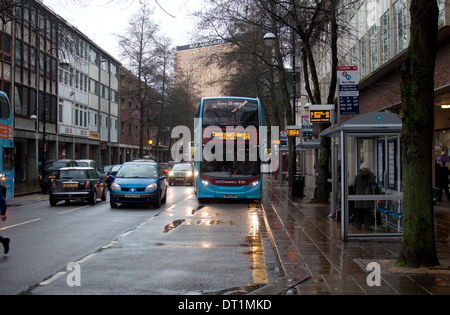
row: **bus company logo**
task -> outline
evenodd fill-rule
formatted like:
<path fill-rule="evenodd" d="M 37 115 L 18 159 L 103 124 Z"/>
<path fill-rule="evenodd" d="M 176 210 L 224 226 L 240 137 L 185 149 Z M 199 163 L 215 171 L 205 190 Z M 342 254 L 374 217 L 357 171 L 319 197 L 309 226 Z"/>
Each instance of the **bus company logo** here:
<path fill-rule="evenodd" d="M 342 71 L 342 76 L 346 78 L 346 80 L 351 80 L 352 77 L 351 76 L 348 72 L 344 71 L 343 73 Z"/>

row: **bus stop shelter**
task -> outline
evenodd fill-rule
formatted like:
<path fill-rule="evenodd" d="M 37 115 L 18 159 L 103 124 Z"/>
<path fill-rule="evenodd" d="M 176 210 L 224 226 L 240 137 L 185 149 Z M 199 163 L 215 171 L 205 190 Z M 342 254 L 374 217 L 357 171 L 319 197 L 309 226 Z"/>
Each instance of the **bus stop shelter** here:
<path fill-rule="evenodd" d="M 401 168 L 401 151 L 400 138 L 402 122 L 401 117 L 395 114 L 386 112 L 373 112 L 357 116 L 340 125 L 335 125 L 323 131 L 320 136 L 331 136 L 331 158 L 332 190 L 330 198 L 331 212 L 337 212 L 341 219 L 341 236 L 344 240 L 353 239 L 401 237 L 403 229 L 403 200 Z M 363 195 L 353 195 L 353 182 L 362 162 L 366 162 L 370 169 L 375 175 L 377 187 Z M 371 204 L 370 213 L 370 225 L 360 229 L 353 222 L 355 205 L 356 201 L 370 201 L 366 204 Z"/>

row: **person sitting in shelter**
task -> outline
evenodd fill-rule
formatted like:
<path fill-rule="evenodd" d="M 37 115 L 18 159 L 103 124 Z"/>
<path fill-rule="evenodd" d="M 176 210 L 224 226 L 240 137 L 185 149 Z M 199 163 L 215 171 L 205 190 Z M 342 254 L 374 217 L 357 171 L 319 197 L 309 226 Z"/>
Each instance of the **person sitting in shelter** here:
<path fill-rule="evenodd" d="M 374 191 L 376 184 L 375 176 L 374 175 L 369 168 L 367 163 L 364 162 L 360 164 L 360 168 L 355 178 L 354 184 L 353 186 L 355 195 L 363 195 L 374 194 Z M 373 208 L 374 204 L 374 200 L 356 200 L 355 203 L 355 227 L 359 230 L 361 229 L 361 225 L 364 224 L 365 230 L 369 230 L 370 222 L 370 212 Z"/>

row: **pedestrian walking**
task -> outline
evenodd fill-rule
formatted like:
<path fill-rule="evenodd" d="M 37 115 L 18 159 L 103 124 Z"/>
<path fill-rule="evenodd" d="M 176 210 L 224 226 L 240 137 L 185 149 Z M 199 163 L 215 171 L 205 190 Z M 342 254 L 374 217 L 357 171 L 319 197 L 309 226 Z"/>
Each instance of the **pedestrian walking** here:
<path fill-rule="evenodd" d="M 449 185 L 449 181 L 448 177 L 450 172 L 448 168 L 445 165 L 445 161 L 440 161 L 438 165 L 437 166 L 437 174 L 436 174 L 438 189 L 438 200 L 436 201 L 442 202 L 442 192 L 443 190 L 446 194 L 447 198 L 450 202 L 450 194 L 448 186 Z"/>
<path fill-rule="evenodd" d="M 4 185 L 0 185 L 0 218 L 3 223 L 6 219 L 7 219 L 6 214 L 7 207 L 5 198 L 6 194 L 6 188 Z M 4 249 L 4 254 L 7 254 L 9 250 L 9 246 L 10 240 L 9 238 L 4 238 L 0 235 L 0 241 L 3 245 Z"/>
<path fill-rule="evenodd" d="M 364 162 L 360 164 L 360 168 L 355 178 L 354 184 L 353 186 L 355 195 L 365 195 L 374 194 L 376 183 L 375 177 L 369 168 L 367 163 Z M 373 209 L 374 205 L 374 200 L 359 200 L 355 202 L 355 225 L 356 229 L 360 230 L 363 223 L 365 230 L 369 230 L 371 210 Z"/>

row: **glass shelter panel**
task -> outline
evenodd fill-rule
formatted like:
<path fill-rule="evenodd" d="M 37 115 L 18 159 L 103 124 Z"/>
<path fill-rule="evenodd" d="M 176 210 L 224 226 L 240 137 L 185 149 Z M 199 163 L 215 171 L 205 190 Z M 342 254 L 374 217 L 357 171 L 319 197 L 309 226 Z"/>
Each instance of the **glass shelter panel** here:
<path fill-rule="evenodd" d="M 403 212 L 400 157 L 400 134 L 375 134 L 346 132 L 346 146 L 349 150 L 343 165 L 344 173 L 348 175 L 343 182 L 347 187 L 347 195 L 342 195 L 344 203 L 342 207 L 345 212 L 342 216 L 343 230 L 346 237 L 350 238 L 355 237 L 359 238 L 382 237 L 400 236 L 403 230 Z"/>

